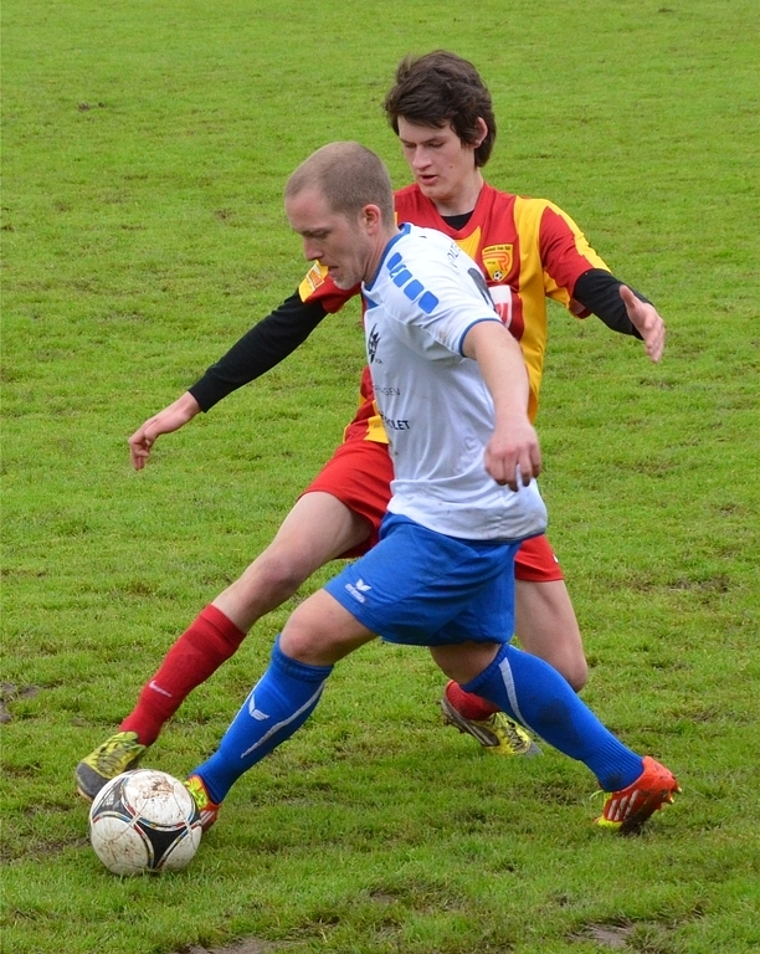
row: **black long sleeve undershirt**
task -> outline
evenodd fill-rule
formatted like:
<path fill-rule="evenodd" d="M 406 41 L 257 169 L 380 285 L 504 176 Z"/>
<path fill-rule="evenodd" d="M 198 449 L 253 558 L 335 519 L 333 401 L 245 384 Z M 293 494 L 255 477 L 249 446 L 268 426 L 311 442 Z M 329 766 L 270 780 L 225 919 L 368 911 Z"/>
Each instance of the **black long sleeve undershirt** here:
<path fill-rule="evenodd" d="M 271 313 L 242 336 L 234 346 L 214 364 L 209 367 L 204 374 L 189 390 L 205 413 L 217 403 L 233 391 L 254 380 L 278 364 L 301 345 L 327 314 L 320 302 L 303 303 L 297 290 Z"/>
<path fill-rule="evenodd" d="M 189 390 L 204 413 L 233 391 L 251 382 L 281 362 L 301 345 L 327 314 L 320 301 L 304 303 L 297 290 L 264 319 L 246 332 L 230 350 L 206 370 L 204 374 Z M 612 330 L 640 338 L 640 334 L 631 323 L 619 293 L 622 282 L 603 269 L 591 269 L 579 277 L 573 291 L 573 298 L 589 311 L 595 314 Z M 635 295 L 642 301 L 649 301 L 644 296 L 632 289 Z"/>
<path fill-rule="evenodd" d="M 606 270 L 594 268 L 581 275 L 576 282 L 573 292 L 573 298 L 585 308 L 599 317 L 611 330 L 641 339 L 641 335 L 633 325 L 628 317 L 626 309 L 618 291 L 623 283 Z M 637 298 L 648 303 L 648 299 L 634 289 L 628 286 Z"/>

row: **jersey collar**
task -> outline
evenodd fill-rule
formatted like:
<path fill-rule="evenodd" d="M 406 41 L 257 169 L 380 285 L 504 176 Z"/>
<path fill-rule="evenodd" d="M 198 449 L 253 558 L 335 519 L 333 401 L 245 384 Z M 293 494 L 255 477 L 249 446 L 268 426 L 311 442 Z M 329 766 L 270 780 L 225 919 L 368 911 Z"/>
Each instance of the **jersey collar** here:
<path fill-rule="evenodd" d="M 370 281 L 363 283 L 362 287 L 365 292 L 370 291 L 377 280 L 381 269 L 388 256 L 391 249 L 400 239 L 409 234 L 412 226 L 408 223 L 401 225 L 398 232 L 388 243 L 385 248 L 375 273 Z"/>

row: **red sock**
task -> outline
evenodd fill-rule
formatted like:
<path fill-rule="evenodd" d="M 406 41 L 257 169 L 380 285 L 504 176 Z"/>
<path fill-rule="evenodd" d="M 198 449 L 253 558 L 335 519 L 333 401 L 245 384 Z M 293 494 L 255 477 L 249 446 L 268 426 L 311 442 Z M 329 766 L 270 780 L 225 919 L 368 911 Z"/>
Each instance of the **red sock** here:
<path fill-rule="evenodd" d="M 455 681 L 451 681 L 446 685 L 445 693 L 448 700 L 461 716 L 469 720 L 484 721 L 495 712 L 499 711 L 499 707 L 476 695 L 465 692 Z"/>
<path fill-rule="evenodd" d="M 166 721 L 172 716 L 192 690 L 209 678 L 221 664 L 233 655 L 246 635 L 222 612 L 209 604 L 169 650 L 157 672 L 143 688 L 134 709 L 120 725 L 120 731 L 136 731 L 140 744 L 149 745 L 155 741 Z"/>

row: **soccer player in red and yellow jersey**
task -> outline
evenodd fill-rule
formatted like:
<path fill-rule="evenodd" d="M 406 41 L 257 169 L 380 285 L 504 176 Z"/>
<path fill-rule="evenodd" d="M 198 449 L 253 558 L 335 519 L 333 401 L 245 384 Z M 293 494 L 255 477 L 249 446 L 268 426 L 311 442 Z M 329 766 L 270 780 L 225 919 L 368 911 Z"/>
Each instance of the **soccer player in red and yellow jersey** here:
<path fill-rule="evenodd" d="M 481 170 L 490 157 L 496 132 L 490 94 L 472 64 L 449 52 L 439 51 L 401 63 L 384 108 L 399 138 L 415 182 L 395 195 L 398 221 L 439 229 L 457 241 L 481 267 L 497 309 L 522 348 L 530 378 L 530 416 L 536 416 L 547 335 L 546 298 L 557 300 L 579 319 L 594 313 L 613 330 L 641 338 L 650 359 L 659 361 L 664 345 L 664 324 L 652 304 L 613 276 L 569 216 L 546 200 L 520 198 L 485 184 Z M 270 546 L 222 593 L 206 607 L 172 647 L 118 731 L 78 764 L 75 776 L 79 793 L 91 799 L 108 779 L 135 765 L 188 694 L 233 654 L 257 619 L 289 598 L 314 571 L 333 558 L 361 554 L 373 545 L 390 496 L 392 473 L 386 435 L 375 406 L 369 375 L 364 371 L 359 408 L 339 448 L 292 508 Z M 255 379 L 290 354 L 327 315 L 338 310 L 357 289 L 343 289 L 335 264 L 325 260 L 311 269 L 296 293 L 243 336 L 193 387 L 161 412 L 147 420 L 129 440 L 133 467 L 142 469 L 158 436 L 178 429 L 237 388 Z M 524 542 L 516 558 L 516 632 L 524 648 L 554 665 L 577 691 L 585 684 L 587 670 L 579 629 L 559 565 L 544 536 Z M 525 731 L 485 702 L 449 682 L 441 702 L 445 719 L 492 750 L 503 754 L 536 752 L 536 747 Z"/>

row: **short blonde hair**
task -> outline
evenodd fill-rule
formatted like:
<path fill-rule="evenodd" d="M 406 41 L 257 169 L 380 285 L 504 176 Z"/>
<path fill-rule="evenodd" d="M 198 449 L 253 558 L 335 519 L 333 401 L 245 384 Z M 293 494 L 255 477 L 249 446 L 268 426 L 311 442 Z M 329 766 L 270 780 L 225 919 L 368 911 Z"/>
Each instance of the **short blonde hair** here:
<path fill-rule="evenodd" d="M 323 195 L 331 211 L 349 218 L 357 217 L 364 207 L 371 204 L 379 207 L 384 223 L 390 224 L 394 222 L 393 189 L 388 171 L 384 163 L 375 153 L 358 143 L 349 141 L 327 144 L 313 153 L 296 168 L 287 181 L 284 194 L 286 199 L 293 197 L 306 189 L 315 188 Z"/>

